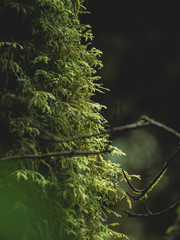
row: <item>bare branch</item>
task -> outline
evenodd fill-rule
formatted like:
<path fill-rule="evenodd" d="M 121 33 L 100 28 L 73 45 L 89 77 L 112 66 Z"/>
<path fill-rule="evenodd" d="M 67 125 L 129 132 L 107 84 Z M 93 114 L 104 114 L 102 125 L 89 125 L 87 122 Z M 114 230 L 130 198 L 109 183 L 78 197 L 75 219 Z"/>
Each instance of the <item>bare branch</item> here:
<path fill-rule="evenodd" d="M 45 140 L 62 143 L 65 142 L 71 142 L 77 140 L 89 138 L 104 135 L 109 133 L 110 134 L 116 132 L 125 132 L 129 130 L 133 130 L 152 125 L 161 128 L 179 138 L 180 138 L 180 133 L 169 127 L 146 116 L 144 116 L 138 121 L 134 123 L 121 126 L 117 127 L 110 127 L 106 125 L 108 128 L 100 132 L 87 135 L 79 135 L 67 138 L 61 139 L 52 133 L 40 127 L 36 124 L 30 119 L 26 116 L 23 115 L 24 119 L 32 126 L 36 128 L 40 131 L 42 135 L 40 137 Z M 133 213 L 125 209 L 122 209 L 128 216 L 133 217 L 144 217 L 157 216 L 167 212 L 172 209 L 179 205 L 180 205 L 180 201 L 161 211 L 155 213 L 151 212 L 146 203 L 144 198 L 147 194 L 157 182 L 168 168 L 169 166 L 180 152 L 180 145 L 177 150 L 171 158 L 167 161 L 166 161 L 164 165 L 157 175 L 146 188 L 141 190 L 137 189 L 132 185 L 128 179 L 124 170 L 122 170 L 124 176 L 130 188 L 135 194 L 134 196 L 129 193 L 127 193 L 132 199 L 137 200 L 143 200 L 144 210 L 145 208 L 145 213 Z M 109 147 L 110 142 L 108 142 L 106 148 L 100 151 L 76 151 L 78 150 L 59 152 L 53 152 L 38 154 L 31 154 L 17 155 L 5 157 L 1 158 L 0 161 L 13 160 L 34 159 L 38 159 L 47 158 L 55 156 L 66 156 L 70 157 L 75 156 L 82 155 L 86 156 L 91 155 L 96 155 L 105 153 L 109 153 L 112 151 Z M 89 119 L 95 122 L 94 119 Z M 102 123 L 96 122 L 100 125 Z"/>
<path fill-rule="evenodd" d="M 150 125 L 153 125 L 163 129 L 179 138 L 180 138 L 180 133 L 171 128 L 167 126 L 166 125 L 154 120 L 155 119 L 152 119 L 147 116 L 143 116 L 140 118 L 145 120 L 145 121 L 150 123 Z"/>
<path fill-rule="evenodd" d="M 99 151 L 73 151 L 57 152 L 52 152 L 40 154 L 28 154 L 20 155 L 16 155 L 0 158 L 0 161 L 12 160 L 32 159 L 37 159 L 50 157 L 57 156 L 66 156 L 70 157 L 75 156 L 82 155 L 86 156 L 91 155 L 96 155 L 110 152 L 110 150 L 106 149 L 105 150 Z"/>
<path fill-rule="evenodd" d="M 115 132 L 124 132 L 130 130 L 138 129 L 146 126 L 153 125 L 160 127 L 180 138 L 180 133 L 179 133 L 163 124 L 159 123 L 154 120 L 144 116 L 138 121 L 134 123 L 112 128 L 109 128 L 105 130 L 98 133 L 95 133 L 87 135 L 79 135 L 67 138 L 61 139 L 59 138 L 55 135 L 47 130 L 46 130 L 39 126 L 26 116 L 22 114 L 22 115 L 26 122 L 27 122 L 32 126 L 36 128 L 42 133 L 41 138 L 45 140 L 62 143 L 67 142 L 71 142 L 77 140 L 89 138 Z M 41 158 L 53 156 L 62 156 L 83 155 L 88 155 L 101 153 L 105 153 L 109 152 L 106 147 L 106 149 L 98 152 L 94 151 L 93 152 L 89 151 L 68 151 L 64 152 L 46 153 L 41 154 L 37 155 L 30 154 L 26 154 L 22 156 L 19 155 L 15 156 L 1 158 L 0 160 L 16 159 L 35 158 Z M 136 189 L 135 188 L 131 186 L 131 189 L 133 189 L 137 192 L 141 191 Z M 148 187 L 142 191 L 144 193 L 150 188 Z M 123 173 L 129 185 L 130 185 L 129 181 L 128 181 L 126 176 L 125 173 Z M 151 187 L 154 182 L 154 180 L 151 184 Z M 141 194 L 138 198 L 138 200 L 140 196 L 143 196 Z"/>
<path fill-rule="evenodd" d="M 107 134 L 108 133 L 119 132 L 123 132 L 129 130 L 137 129 L 142 127 L 150 125 L 150 123 L 143 120 L 140 120 L 135 123 L 124 125 L 119 127 L 109 128 L 103 131 L 97 133 L 81 135 L 78 135 L 67 138 L 61 139 L 56 136 L 47 130 L 46 130 L 41 127 L 40 127 L 30 119 L 27 116 L 23 115 L 24 119 L 32 126 L 38 129 L 38 130 L 44 135 L 40 137 L 44 139 L 45 140 L 47 140 L 61 143 L 68 142 L 72 142 L 72 141 L 84 139 L 98 136 Z"/>
<path fill-rule="evenodd" d="M 42 139 L 50 141 L 59 142 L 59 143 L 70 142 L 77 140 L 85 139 L 88 138 L 95 137 L 107 134 L 111 134 L 115 132 L 118 133 L 126 132 L 126 131 L 138 129 L 147 126 L 154 125 L 163 129 L 179 138 L 180 138 L 180 133 L 179 133 L 173 129 L 172 129 L 165 125 L 154 120 L 149 118 L 149 117 L 144 116 L 138 121 L 134 123 L 128 124 L 122 126 L 116 127 L 111 127 L 97 133 L 81 135 L 71 136 L 73 137 L 65 138 L 61 139 L 56 136 L 52 133 L 38 126 L 31 120 L 26 116 L 23 115 L 24 119 L 31 125 L 38 129 L 43 135 L 40 136 Z"/>
<path fill-rule="evenodd" d="M 180 201 L 177 202 L 169 207 L 161 211 L 157 212 L 151 212 L 147 205 L 148 204 L 143 203 L 145 204 L 145 213 L 134 213 L 130 211 L 125 209 L 120 209 L 124 212 L 130 217 L 153 217 L 161 215 L 180 205 Z"/>
<path fill-rule="evenodd" d="M 62 143 L 65 142 L 71 142 L 77 140 L 89 138 L 103 135 L 107 134 L 111 134 L 115 132 L 125 132 L 129 130 L 133 130 L 141 128 L 147 126 L 155 126 L 160 128 L 172 134 L 180 139 L 180 133 L 169 127 L 146 116 L 144 116 L 137 122 L 117 127 L 110 127 L 106 125 L 103 126 L 108 127 L 108 128 L 100 132 L 87 135 L 80 135 L 74 136 L 67 138 L 61 139 L 52 133 L 38 126 L 30 119 L 26 116 L 23 115 L 24 119 L 32 126 L 36 128 L 40 131 L 42 135 L 40 137 L 45 140 Z M 144 198 L 147 194 L 157 182 L 168 168 L 169 166 L 180 152 L 180 145 L 177 150 L 170 159 L 166 161 L 164 165 L 157 175 L 146 188 L 141 190 L 137 189 L 132 185 L 128 179 L 124 170 L 122 170 L 124 176 L 130 188 L 135 194 L 135 197 L 129 193 L 127 193 L 132 199 L 137 200 L 143 200 L 144 210 L 145 208 L 145 213 L 134 213 L 125 209 L 122 209 L 128 216 L 133 217 L 148 217 L 157 216 L 167 212 L 172 209 L 179 205 L 180 205 L 180 201 L 161 211 L 153 213 L 149 208 L 145 202 Z M 110 142 L 109 141 L 105 149 L 100 151 L 76 151 L 54 152 L 39 154 L 33 154 L 17 155 L 5 157 L 0 159 L 0 161 L 20 159 L 35 159 L 46 158 L 56 156 L 68 156 L 70 157 L 80 155 L 88 156 L 89 155 L 96 155 L 106 153 L 110 153 L 111 151 L 109 147 Z M 89 119 L 99 124 L 103 124 L 97 122 L 93 119 Z"/>
<path fill-rule="evenodd" d="M 131 184 L 126 175 L 124 171 L 122 169 L 122 171 L 127 182 L 130 187 L 130 188 L 133 192 L 137 194 L 138 195 L 134 196 L 129 193 L 127 193 L 132 199 L 137 200 L 142 199 L 148 192 L 151 188 L 158 180 L 168 168 L 169 166 L 176 157 L 180 152 L 180 145 L 178 148 L 171 158 L 167 161 L 166 161 L 164 165 L 157 175 L 146 188 L 141 190 L 137 189 Z M 142 194 L 139 194 L 140 193 Z"/>

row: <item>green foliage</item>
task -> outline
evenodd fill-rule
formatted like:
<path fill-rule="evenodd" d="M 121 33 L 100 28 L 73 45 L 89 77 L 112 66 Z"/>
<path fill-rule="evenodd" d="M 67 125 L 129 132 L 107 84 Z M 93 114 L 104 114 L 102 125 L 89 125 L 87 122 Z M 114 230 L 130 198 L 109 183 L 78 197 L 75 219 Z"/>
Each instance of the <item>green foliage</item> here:
<path fill-rule="evenodd" d="M 78 18 L 79 9 L 84 9 L 80 0 L 35 0 L 31 1 L 25 0 L 2 0 L 0 7 L 0 23 L 7 22 L 7 25 L 0 25 L 0 128 L 1 135 L 0 142 L 0 156 L 10 156 L 16 154 L 38 154 L 47 152 L 80 150 L 85 151 L 97 151 L 105 148 L 109 141 L 108 135 L 90 138 L 67 143 L 59 143 L 49 142 L 41 139 L 42 134 L 39 129 L 31 125 L 24 119 L 24 115 L 28 116 L 36 125 L 47 130 L 60 138 L 69 137 L 75 135 L 98 133 L 104 129 L 102 125 L 95 122 L 106 123 L 106 121 L 99 112 L 103 106 L 91 100 L 96 91 L 103 91 L 101 84 L 97 83 L 96 68 L 101 68 L 102 64 L 98 57 L 103 53 L 94 47 L 90 47 L 90 42 L 93 38 L 90 26 L 81 24 Z M 106 214 L 111 212 L 109 206 L 116 203 L 120 199 L 125 198 L 129 199 L 125 192 L 119 185 L 119 179 L 123 178 L 121 168 L 116 164 L 104 160 L 100 154 L 91 156 L 61 157 L 50 157 L 45 159 L 19 160 L 1 162 L 0 179 L 0 207 L 2 211 L 0 223 L 0 236 L 5 239 L 40 239 L 44 240 L 55 239 L 78 239 L 103 240 L 112 236 L 121 237 L 124 236 L 113 231 L 105 224 Z M 123 154 L 120 150 L 114 149 L 114 154 Z"/>

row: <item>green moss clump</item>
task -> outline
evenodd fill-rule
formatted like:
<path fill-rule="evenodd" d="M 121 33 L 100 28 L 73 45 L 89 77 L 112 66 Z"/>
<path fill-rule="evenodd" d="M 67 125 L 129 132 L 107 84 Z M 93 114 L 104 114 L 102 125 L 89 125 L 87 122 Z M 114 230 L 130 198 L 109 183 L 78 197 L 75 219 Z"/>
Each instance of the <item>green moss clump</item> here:
<path fill-rule="evenodd" d="M 97 83 L 96 68 L 103 67 L 99 57 L 103 53 L 90 45 L 93 38 L 90 26 L 81 24 L 78 17 L 79 10 L 83 11 L 83 1 L 77 0 L 2 0 L 0 4 L 0 130 L 1 134 L 0 141 L 0 153 L 1 159 L 5 156 L 70 151 L 74 150 L 89 151 L 99 151 L 105 148 L 109 141 L 107 135 L 60 143 L 45 140 L 46 135 L 39 129 L 44 129 L 60 138 L 66 138 L 76 135 L 97 133 L 105 129 L 101 123 L 107 122 L 99 112 L 103 106 L 91 100 L 96 91 L 102 91 L 101 83 Z M 119 187 L 119 179 L 122 173 L 118 165 L 103 160 L 100 154 L 85 156 L 61 156 L 38 159 L 14 159 L 0 162 L 0 238 L 5 239 L 22 239 L 35 240 L 43 239 L 104 240 L 111 236 L 124 236 L 114 232 L 104 223 L 109 205 L 114 204 L 121 198 L 127 197 L 123 190 Z M 32 123 L 28 122 L 27 117 Z"/>

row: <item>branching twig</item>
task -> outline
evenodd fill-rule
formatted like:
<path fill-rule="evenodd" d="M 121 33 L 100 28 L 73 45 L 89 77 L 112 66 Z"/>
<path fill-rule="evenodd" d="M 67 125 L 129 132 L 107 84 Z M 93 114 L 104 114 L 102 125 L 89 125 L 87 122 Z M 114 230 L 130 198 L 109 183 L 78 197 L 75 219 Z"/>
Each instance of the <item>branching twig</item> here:
<path fill-rule="evenodd" d="M 130 217 L 149 217 L 158 216 L 163 214 L 178 206 L 179 204 L 180 206 L 180 201 L 177 202 L 169 207 L 161 211 L 157 212 L 151 212 L 146 203 L 144 203 L 145 211 L 145 213 L 134 213 L 130 211 L 125 209 L 120 209 L 124 212 Z"/>
<path fill-rule="evenodd" d="M 27 122 L 32 126 L 38 129 L 41 133 L 41 138 L 42 138 L 49 141 L 62 143 L 67 142 L 71 142 L 77 140 L 89 138 L 107 134 L 107 133 L 120 132 L 124 132 L 130 130 L 138 129 L 146 126 L 153 125 L 157 126 L 164 129 L 169 132 L 174 134 L 175 136 L 180 138 L 180 133 L 179 133 L 163 124 L 160 123 L 154 120 L 144 116 L 143 118 L 138 121 L 134 123 L 121 126 L 117 127 L 109 128 L 105 130 L 98 133 L 95 133 L 87 135 L 87 134 L 83 135 L 79 135 L 67 138 L 61 139 L 59 138 L 55 135 L 47 130 L 46 130 L 39 126 L 26 116 L 22 115 L 26 122 Z M 19 155 L 15 156 L 1 158 L 0 160 L 16 159 L 35 158 L 42 158 L 52 156 L 62 156 L 83 155 L 89 155 L 93 154 L 106 153 L 108 152 L 107 147 L 106 149 L 98 152 L 94 151 L 93 152 L 79 151 L 68 151 L 64 152 L 46 153 L 41 154 L 37 155 L 30 154 L 26 154 L 22 156 Z M 129 185 L 129 181 L 127 180 L 127 181 Z M 141 190 L 144 191 L 146 190 Z"/>
<path fill-rule="evenodd" d="M 122 169 L 123 174 L 126 180 L 132 191 L 138 193 L 138 192 L 141 193 L 142 191 L 143 190 L 136 189 L 131 183 L 128 179 L 126 175 L 124 170 Z M 132 196 L 129 194 L 128 194 L 128 195 Z"/>
<path fill-rule="evenodd" d="M 79 135 L 61 139 L 56 136 L 50 132 L 38 126 L 31 120 L 26 116 L 23 116 L 26 121 L 31 125 L 38 129 L 43 135 L 41 135 L 41 137 L 42 139 L 61 143 L 67 142 L 71 142 L 77 140 L 85 139 L 87 138 L 96 137 L 101 135 L 110 134 L 115 132 L 117 133 L 124 132 L 130 130 L 138 129 L 147 126 L 154 125 L 163 129 L 179 138 L 180 138 L 180 133 L 179 133 L 173 129 L 172 129 L 165 125 L 154 120 L 149 118 L 150 117 L 143 116 L 140 120 L 136 122 L 131 124 L 127 124 L 122 126 L 116 127 L 112 127 L 100 132 L 91 134 Z"/>
<path fill-rule="evenodd" d="M 121 126 L 117 127 L 110 127 L 107 125 L 103 125 L 107 128 L 105 130 L 100 132 L 87 135 L 80 135 L 74 136 L 67 138 L 61 139 L 52 133 L 46 130 L 39 126 L 26 116 L 24 114 L 22 118 L 32 126 L 38 129 L 41 133 L 40 137 L 45 140 L 62 143 L 67 142 L 71 142 L 77 140 L 90 138 L 99 136 L 107 134 L 111 134 L 115 132 L 118 133 L 141 128 L 147 126 L 153 125 L 157 127 L 161 128 L 179 138 L 180 140 L 180 133 L 169 127 L 146 116 L 144 116 L 138 121 L 134 123 Z M 126 193 L 135 200 L 143 200 L 145 212 L 141 214 L 133 213 L 125 209 L 122 209 L 128 216 L 133 217 L 142 217 L 157 216 L 162 214 L 170 210 L 179 205 L 180 205 L 180 201 L 161 211 L 155 213 L 151 212 L 143 198 L 147 195 L 147 194 L 157 182 L 175 158 L 180 152 L 180 146 L 175 153 L 164 165 L 160 171 L 157 175 L 146 188 L 141 190 L 137 189 L 131 184 L 126 175 L 124 170 L 122 170 L 124 176 L 130 188 L 136 195 L 135 197 L 129 193 Z M 70 157 L 80 155 L 88 156 L 89 155 L 96 155 L 100 154 L 109 153 L 112 151 L 109 147 L 110 142 L 109 141 L 105 149 L 98 151 L 77 151 L 79 150 L 74 151 L 54 152 L 45 153 L 39 154 L 31 154 L 17 155 L 5 157 L 1 158 L 0 161 L 10 160 L 31 159 L 49 158 L 55 156 L 68 156 Z M 94 119 L 89 119 L 95 122 L 97 122 Z M 102 125 L 102 124 L 98 122 L 97 123 Z"/>
<path fill-rule="evenodd" d="M 166 162 L 162 168 L 157 175 L 145 189 L 139 190 L 134 187 L 130 182 L 127 177 L 124 171 L 122 171 L 125 178 L 130 188 L 133 192 L 137 194 L 137 196 L 134 196 L 128 193 L 127 194 L 135 200 L 138 200 L 144 197 L 148 192 L 151 188 L 158 180 L 168 168 L 168 167 L 180 152 L 180 145 L 177 150 L 169 160 L 167 161 Z M 139 194 L 140 193 L 142 194 Z"/>

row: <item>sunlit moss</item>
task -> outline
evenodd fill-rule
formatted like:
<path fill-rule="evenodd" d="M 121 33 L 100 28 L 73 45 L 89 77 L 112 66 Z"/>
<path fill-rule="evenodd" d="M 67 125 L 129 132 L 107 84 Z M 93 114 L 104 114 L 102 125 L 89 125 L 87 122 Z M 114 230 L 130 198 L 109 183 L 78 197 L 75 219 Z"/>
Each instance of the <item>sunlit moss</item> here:
<path fill-rule="evenodd" d="M 0 7 L 0 107 L 1 156 L 10 156 L 18 154 L 38 154 L 59 151 L 70 151 L 74 150 L 95 151 L 105 148 L 109 141 L 108 135 L 70 142 L 56 143 L 42 139 L 43 134 L 36 125 L 47 130 L 60 138 L 76 135 L 97 133 L 105 128 L 100 123 L 107 122 L 100 113 L 102 106 L 90 100 L 96 91 L 103 91 L 101 84 L 97 82 L 96 69 L 103 66 L 99 58 L 103 53 L 90 45 L 93 38 L 90 26 L 86 26 L 80 23 L 78 16 L 78 10 L 84 11 L 83 1 L 77 0 L 72 1 L 62 0 L 36 0 L 30 1 L 24 0 L 2 0 Z M 122 172 L 118 165 L 105 160 L 99 155 L 92 156 L 60 157 L 50 157 L 45 159 L 17 160 L 10 160 L 1 162 L 0 177 L 0 207 L 1 211 L 0 228 L 0 238 L 9 240 L 14 239 L 69 239 L 78 240 L 82 239 L 103 240 L 111 236 L 124 236 L 114 232 L 103 222 L 106 218 L 105 205 L 107 210 L 109 205 L 116 203 L 119 198 L 127 197 L 125 192 L 119 186 L 119 178 Z M 34 124 L 27 122 L 24 116 L 28 117 Z M 7 24 L 2 26 L 2 22 Z"/>

